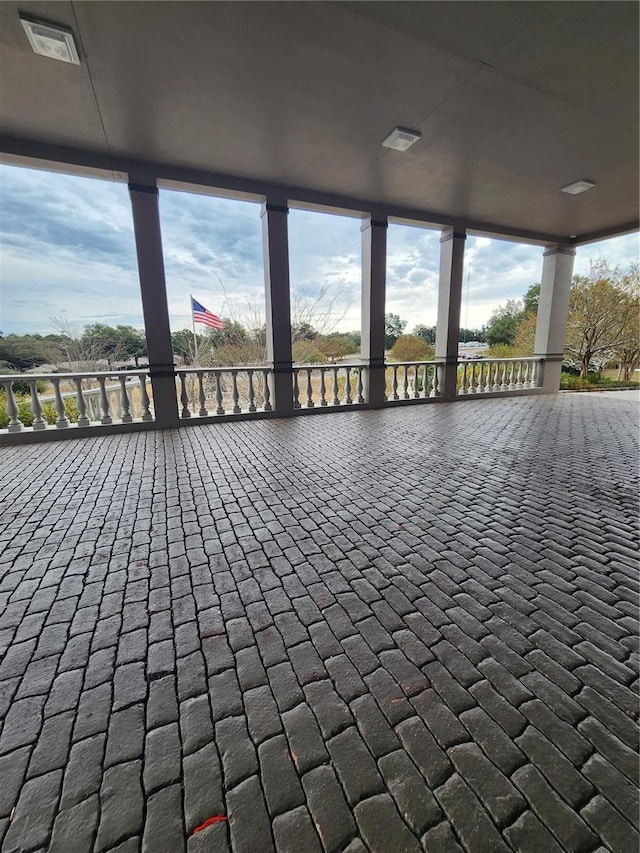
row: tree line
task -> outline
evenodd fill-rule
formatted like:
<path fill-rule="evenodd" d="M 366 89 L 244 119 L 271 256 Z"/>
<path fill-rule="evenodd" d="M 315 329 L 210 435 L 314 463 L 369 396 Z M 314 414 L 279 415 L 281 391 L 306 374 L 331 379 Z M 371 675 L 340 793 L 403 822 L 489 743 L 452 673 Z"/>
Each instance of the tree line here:
<path fill-rule="evenodd" d="M 619 365 L 620 378 L 629 379 L 640 363 L 640 275 L 637 261 L 625 270 L 604 260 L 593 261 L 588 274 L 574 277 L 571 287 L 564 363 L 583 377 L 612 361 Z M 58 330 L 53 334 L 0 335 L 0 373 L 22 372 L 48 364 L 55 370 L 98 370 L 128 365 L 138 367 L 147 356 L 145 332 L 128 325 L 110 326 L 96 322 L 76 331 L 66 322 L 58 321 Z M 172 334 L 173 351 L 178 361 L 189 365 L 212 366 L 264 364 L 266 360 L 266 328 L 262 315 L 256 310 L 244 320 L 224 318 L 222 330 L 207 329 L 194 335 L 192 329 L 183 329 Z M 291 335 L 293 355 L 295 363 L 323 363 L 358 354 L 361 344 L 360 331 L 336 332 L 332 310 L 321 306 L 321 297 L 315 300 L 295 296 Z M 511 299 L 496 309 L 487 324 L 477 329 L 460 329 L 459 342 L 478 341 L 487 344 L 492 357 L 526 356 L 533 354 L 540 285 L 532 284 L 520 299 Z M 385 317 L 385 349 L 395 361 L 419 361 L 432 356 L 436 337 L 436 326 L 415 325 L 410 334 L 404 334 L 408 323 L 397 314 L 387 313 Z"/>

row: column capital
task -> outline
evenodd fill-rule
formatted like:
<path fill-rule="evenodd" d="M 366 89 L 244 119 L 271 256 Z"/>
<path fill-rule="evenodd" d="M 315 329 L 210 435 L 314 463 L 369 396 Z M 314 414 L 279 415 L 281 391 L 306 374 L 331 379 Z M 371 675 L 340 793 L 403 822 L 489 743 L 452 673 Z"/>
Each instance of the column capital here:
<path fill-rule="evenodd" d="M 381 218 L 379 217 L 368 216 L 370 217 L 363 217 L 361 227 L 361 231 L 364 231 L 368 229 L 373 227 L 377 227 L 387 229 L 389 224 L 386 217 Z"/>
<path fill-rule="evenodd" d="M 268 201 L 263 203 L 261 211 L 261 217 L 265 215 L 265 213 L 280 213 L 288 215 L 289 211 L 289 207 L 286 205 L 269 202 Z"/>
<path fill-rule="evenodd" d="M 563 245 L 555 244 L 544 247 L 543 257 L 550 256 L 556 254 L 563 254 L 572 257 L 576 255 L 576 248 L 568 245 Z"/>
<path fill-rule="evenodd" d="M 465 240 L 467 239 L 466 231 L 452 228 L 447 229 L 443 230 L 440 240 L 441 243 L 446 242 L 455 238 Z"/>
<path fill-rule="evenodd" d="M 142 184 L 133 182 L 129 182 L 128 185 L 129 192 L 140 192 L 155 195 L 159 195 L 159 191 L 157 185 L 153 184 Z"/>

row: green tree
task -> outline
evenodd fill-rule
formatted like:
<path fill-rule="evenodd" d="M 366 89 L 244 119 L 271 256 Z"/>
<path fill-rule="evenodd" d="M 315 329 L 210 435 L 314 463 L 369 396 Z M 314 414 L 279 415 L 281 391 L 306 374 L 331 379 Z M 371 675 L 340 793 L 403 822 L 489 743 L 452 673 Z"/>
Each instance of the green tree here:
<path fill-rule="evenodd" d="M 537 283 L 530 286 L 523 297 L 523 308 L 525 313 L 530 313 L 537 314 L 540 294 L 541 285 Z"/>
<path fill-rule="evenodd" d="M 385 349 L 389 350 L 393 347 L 397 340 L 403 333 L 407 325 L 407 321 L 401 319 L 399 315 L 391 313 L 385 313 Z"/>
<path fill-rule="evenodd" d="M 489 346 L 493 346 L 501 344 L 512 346 L 514 342 L 518 325 L 525 314 L 521 300 L 509 299 L 506 304 L 497 308 L 493 313 L 490 320 L 485 329 L 485 339 Z"/>
<path fill-rule="evenodd" d="M 435 344 L 436 338 L 436 326 L 428 327 L 424 325 L 416 325 L 413 330 L 412 335 L 416 336 L 429 344 Z"/>
<path fill-rule="evenodd" d="M 0 334 L 0 361 L 4 362 L 12 369 L 21 371 L 28 370 L 46 363 L 50 360 L 49 355 L 49 343 L 39 335 L 10 335 L 5 337 Z"/>
<path fill-rule="evenodd" d="M 634 361 L 633 353 L 638 346 L 638 317 L 640 306 L 640 279 L 638 263 L 633 263 L 627 271 L 617 266 L 611 266 L 606 259 L 591 262 L 589 274 L 582 276 L 574 276 L 570 296 L 565 353 L 566 357 L 579 368 L 581 378 L 586 379 L 592 363 L 598 365 L 629 351 L 629 367 Z"/>

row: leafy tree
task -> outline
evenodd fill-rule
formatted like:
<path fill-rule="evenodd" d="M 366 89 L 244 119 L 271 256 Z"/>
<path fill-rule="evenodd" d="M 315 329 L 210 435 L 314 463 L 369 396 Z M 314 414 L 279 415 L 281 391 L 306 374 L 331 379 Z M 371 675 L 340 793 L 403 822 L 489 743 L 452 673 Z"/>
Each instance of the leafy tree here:
<path fill-rule="evenodd" d="M 247 340 L 247 331 L 244 325 L 238 321 L 226 318 L 223 318 L 223 327 L 221 330 L 211 329 L 206 332 L 211 346 L 217 348 L 226 345 L 239 345 Z"/>
<path fill-rule="evenodd" d="M 523 297 L 523 309 L 526 314 L 537 314 L 540 294 L 541 285 L 537 283 L 530 286 Z"/>
<path fill-rule="evenodd" d="M 4 337 L 0 335 L 0 361 L 4 362 L 13 370 L 25 371 L 49 362 L 48 342 L 39 335 L 11 335 Z"/>
<path fill-rule="evenodd" d="M 534 350 L 537 320 L 537 311 L 533 312 L 529 311 L 524 313 L 524 315 L 517 327 L 513 345 L 513 356 L 529 356 L 533 355 Z"/>
<path fill-rule="evenodd" d="M 580 369 L 581 378 L 586 379 L 592 362 L 602 364 L 616 356 L 622 361 L 621 356 L 628 359 L 622 370 L 629 370 L 636 360 L 634 353 L 638 347 L 638 314 L 640 307 L 640 275 L 637 261 L 626 271 L 617 266 L 613 267 L 604 259 L 592 262 L 588 276 L 575 276 L 571 289 L 565 353 Z"/>
<path fill-rule="evenodd" d="M 427 326 L 419 324 L 414 327 L 412 335 L 417 337 L 430 344 L 435 344 L 436 338 L 436 326 L 427 327 Z"/>
<path fill-rule="evenodd" d="M 115 329 L 122 352 L 127 358 L 133 358 L 136 366 L 139 367 L 139 359 L 147 356 L 147 347 L 146 338 L 144 332 L 129 325 L 117 325 Z"/>
<path fill-rule="evenodd" d="M 401 362 L 420 361 L 425 360 L 434 354 L 434 348 L 421 338 L 415 335 L 401 335 L 396 341 L 390 352 L 391 358 L 395 361 Z"/>
<path fill-rule="evenodd" d="M 522 319 L 524 314 L 523 306 L 521 301 L 511 299 L 504 305 L 499 307 L 494 311 L 488 324 L 485 330 L 485 340 L 491 346 L 501 344 L 512 346 L 514 342 L 518 325 Z"/>
<path fill-rule="evenodd" d="M 347 355 L 357 353 L 359 349 L 350 335 L 332 334 L 331 335 L 318 337 L 315 342 L 319 351 L 327 357 L 333 359 L 343 357 Z"/>
<path fill-rule="evenodd" d="M 485 333 L 484 329 L 474 329 L 460 328 L 458 341 L 465 343 L 471 341 L 485 342 Z"/>
<path fill-rule="evenodd" d="M 389 350 L 393 347 L 397 340 L 403 333 L 407 325 L 407 321 L 401 319 L 399 315 L 391 313 L 385 313 L 385 349 Z"/>

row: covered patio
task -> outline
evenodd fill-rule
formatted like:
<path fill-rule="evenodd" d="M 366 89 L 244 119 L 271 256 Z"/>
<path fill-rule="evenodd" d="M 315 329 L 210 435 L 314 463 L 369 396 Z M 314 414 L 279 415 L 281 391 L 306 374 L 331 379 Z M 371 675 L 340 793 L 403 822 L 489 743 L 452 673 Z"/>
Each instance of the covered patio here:
<path fill-rule="evenodd" d="M 575 248 L 638 229 L 638 7 L 626 2 L 221 3 L 42 2 L 0 3 L 2 97 L 0 151 L 4 163 L 127 183 L 149 362 L 132 383 L 115 374 L 68 374 L 77 398 L 77 424 L 66 419 L 59 374 L 49 377 L 57 421 L 44 423 L 37 374 L 30 374 L 33 427 L 23 428 L 13 396 L 14 375 L 0 377 L 10 425 L 0 439 L 0 839 L 2 853 L 400 853 L 497 853 L 627 853 L 638 848 L 637 404 L 623 397 L 558 393 Z M 174 364 L 158 196 L 164 187 L 261 203 L 267 363 L 191 372 Z M 361 221 L 361 353 L 356 362 L 318 368 L 293 363 L 288 217 L 291 207 L 357 216 Z M 533 355 L 469 365 L 458 357 L 465 243 L 468 234 L 525 242 L 541 249 L 541 285 Z M 440 230 L 435 360 L 392 365 L 386 361 L 384 327 L 389 222 Z M 74 41 L 78 64 L 33 54 L 21 20 L 61 26 Z M 412 131 L 419 141 L 406 152 L 381 147 L 394 127 Z"/>
<path fill-rule="evenodd" d="M 167 851 L 389 851 L 631 851 L 637 848 L 637 439 L 637 403 L 591 395 L 564 395 L 334 414 L 329 417 L 224 424 L 68 441 L 53 455 L 36 446 L 0 450 L 2 513 L 0 694 L 5 721 L 0 735 L 1 825 L 4 851 Z"/>

